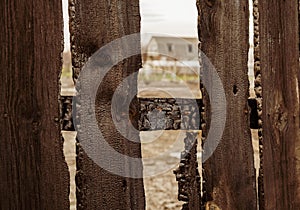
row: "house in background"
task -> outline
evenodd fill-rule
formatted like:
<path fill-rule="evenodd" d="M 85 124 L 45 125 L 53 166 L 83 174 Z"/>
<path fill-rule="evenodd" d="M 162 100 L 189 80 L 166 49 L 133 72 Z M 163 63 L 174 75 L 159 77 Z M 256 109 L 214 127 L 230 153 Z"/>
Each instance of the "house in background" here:
<path fill-rule="evenodd" d="M 198 39 L 196 38 L 173 37 L 163 36 L 152 36 L 147 46 L 143 47 L 143 64 L 145 72 L 150 71 L 153 73 L 163 73 L 168 72 L 174 75 L 193 75 L 198 76 L 199 69 L 198 50 Z"/>

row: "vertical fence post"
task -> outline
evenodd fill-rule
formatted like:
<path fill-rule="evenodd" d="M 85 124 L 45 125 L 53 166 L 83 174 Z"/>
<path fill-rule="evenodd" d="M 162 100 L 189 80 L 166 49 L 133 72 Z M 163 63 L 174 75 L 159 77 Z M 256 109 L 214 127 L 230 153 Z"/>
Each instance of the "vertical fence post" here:
<path fill-rule="evenodd" d="M 78 79 L 79 73 L 89 57 L 93 55 L 97 50 L 114 40 L 134 33 L 139 33 L 140 27 L 139 0 L 111 1 L 103 1 L 93 0 L 87 1 L 77 0 L 75 1 L 70 1 L 70 22 L 71 44 L 73 71 L 73 77 L 75 81 Z M 77 147 L 77 173 L 76 177 L 77 191 L 77 209 L 132 209 L 140 210 L 145 208 L 143 180 L 123 177 L 110 173 L 93 162 L 81 145 L 79 140 Z M 124 78 L 137 71 L 141 65 L 141 57 L 138 55 L 127 59 L 112 68 L 106 75 L 99 86 L 95 105 L 96 115 L 102 133 L 105 139 L 113 149 L 124 155 L 139 158 L 141 157 L 140 144 L 131 142 L 121 135 L 117 130 L 112 119 L 111 107 L 113 94 Z M 136 97 L 131 103 L 130 112 L 130 116 L 133 124 L 137 127 L 139 108 Z M 137 93 L 137 78 L 135 77 L 128 86 Z M 125 157 L 121 170 L 127 170 L 130 165 Z M 139 139 L 138 132 L 129 134 L 136 139 Z M 127 99 L 125 94 L 121 103 L 125 103 Z M 92 131 L 88 134 L 92 140 L 94 137 Z M 81 128 L 89 129 L 84 123 Z M 139 46 L 140 40 L 136 40 Z M 126 121 L 125 126 L 130 123 Z M 132 173 L 139 173 L 137 170 Z"/>
<path fill-rule="evenodd" d="M 0 58 L 1 69 L 0 74 L 0 116 L 1 120 L 0 127 L 0 186 L 1 190 L 0 197 L 0 209 L 69 209 L 69 201 L 68 197 L 69 187 L 68 169 L 63 156 L 63 142 L 60 131 L 59 84 L 59 77 L 61 69 L 62 35 L 62 16 L 61 1 L 18 1 L 13 0 L 0 2 L 0 11 L 2 15 L 0 22 L 2 29 L 0 36 L 1 49 Z"/>
<path fill-rule="evenodd" d="M 218 0 L 212 1 L 198 0 L 199 23 L 198 28 L 202 51 L 210 60 L 216 69 L 223 83 L 226 95 L 227 105 L 227 120 L 222 138 L 214 154 L 203 164 L 205 181 L 204 186 L 205 192 L 205 201 L 212 201 L 217 205 L 223 209 L 256 209 L 257 205 L 253 151 L 249 123 L 249 117 L 247 101 L 249 94 L 248 69 L 247 66 L 248 59 L 249 39 L 249 12 L 248 1 L 240 1 Z M 209 110 L 207 98 L 205 95 L 203 98 L 206 110 Z M 207 132 L 203 134 L 207 137 Z M 208 132 L 214 132 L 213 130 Z"/>
<path fill-rule="evenodd" d="M 299 43 L 298 0 L 291 0 L 289 1 L 259 1 L 260 23 L 260 45 L 261 59 L 262 79 L 263 101 L 263 157 L 265 209 L 271 210 L 276 209 L 300 209 L 300 140 L 299 117 L 299 94 L 298 87 L 299 61 Z"/>

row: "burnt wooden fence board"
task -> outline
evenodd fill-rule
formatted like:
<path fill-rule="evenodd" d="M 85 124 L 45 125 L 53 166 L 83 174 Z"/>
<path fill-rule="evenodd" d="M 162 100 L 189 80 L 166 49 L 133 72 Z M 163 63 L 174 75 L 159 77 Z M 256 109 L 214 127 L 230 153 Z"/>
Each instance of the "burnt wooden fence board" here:
<path fill-rule="evenodd" d="M 75 131 L 75 129 L 73 119 L 73 108 L 72 110 L 73 102 L 73 96 L 62 96 L 60 97 L 61 101 L 61 124 L 62 130 L 67 131 Z"/>
<path fill-rule="evenodd" d="M 300 151 L 299 106 L 299 92 L 297 92 L 299 68 L 299 29 L 298 10 L 299 6 L 297 0 L 290 1 L 259 1 L 260 23 L 259 21 L 260 37 L 260 47 L 262 78 L 263 100 L 263 111 L 262 115 L 263 123 L 263 145 L 264 195 L 265 204 L 264 208 L 269 210 L 274 209 L 300 209 Z"/>
<path fill-rule="evenodd" d="M 63 141 L 60 131 L 60 107 L 58 98 L 59 94 L 59 77 L 62 64 L 61 59 L 63 30 L 62 21 L 61 1 L 12 1 L 1 1 L 0 11 L 2 15 L 0 22 L 2 29 L 0 36 L 1 49 L 0 58 L 1 69 L 0 74 L 0 115 L 1 119 L 0 128 L 0 187 L 2 191 L 0 195 L 0 209 L 69 209 L 69 178 L 67 166 L 63 154 Z"/>
<path fill-rule="evenodd" d="M 139 113 L 140 117 L 138 121 L 138 129 L 141 131 L 166 130 L 200 130 L 200 114 L 199 107 L 201 107 L 202 101 L 201 99 L 187 99 L 181 98 L 177 99 L 173 98 L 138 98 Z M 60 112 L 62 113 L 61 117 L 62 129 L 66 131 L 75 131 L 75 128 L 73 120 L 73 96 L 61 96 L 62 111 Z"/>
<path fill-rule="evenodd" d="M 139 124 L 139 131 L 162 130 L 200 130 L 200 112 L 199 107 L 201 107 L 202 101 L 201 99 L 195 99 L 173 98 L 139 98 L 140 115 Z"/>
<path fill-rule="evenodd" d="M 249 14 L 248 1 L 231 1 L 227 0 L 223 1 L 219 0 L 212 1 L 198 0 L 199 22 L 198 28 L 202 51 L 210 60 L 216 69 L 223 83 L 226 95 L 227 105 L 227 120 L 222 139 L 213 155 L 203 164 L 205 181 L 204 186 L 206 192 L 206 196 L 205 200 L 214 202 L 223 209 L 257 209 L 253 151 L 249 123 L 249 109 L 247 103 L 249 95 L 248 70 L 247 66 L 248 56 L 248 28 Z M 207 97 L 203 96 L 203 101 L 205 108 L 209 116 L 209 109 Z M 208 134 L 204 132 L 204 137 Z"/>
<path fill-rule="evenodd" d="M 202 106 L 202 99 L 166 98 L 138 98 L 140 114 L 140 117 L 138 123 L 138 129 L 141 131 L 166 130 L 202 130 L 201 123 L 201 110 L 199 110 Z M 67 131 L 75 131 L 73 119 L 73 96 L 61 96 L 61 102 L 62 106 L 61 117 L 62 130 Z M 248 98 L 248 104 L 250 108 L 250 128 L 254 129 L 258 129 L 258 123 L 257 102 L 255 98 Z"/>
<path fill-rule="evenodd" d="M 178 168 L 173 171 L 176 177 L 176 181 L 178 182 L 178 200 L 185 202 L 182 207 L 182 210 L 186 210 L 201 209 L 201 197 L 200 180 L 201 180 L 198 168 L 197 152 L 198 138 L 199 132 L 187 132 L 184 140 L 185 146 L 184 151 L 181 152 L 181 156 L 180 161 Z"/>
<path fill-rule="evenodd" d="M 76 83 L 81 69 L 90 56 L 103 46 L 116 39 L 129 34 L 140 32 L 140 23 L 139 4 L 138 0 L 112 1 L 103 1 L 91 0 L 87 1 L 77 0 L 69 2 L 70 20 L 71 46 L 73 70 L 73 78 Z M 143 184 L 143 179 L 133 179 L 115 175 L 108 172 L 97 165 L 90 159 L 81 146 L 79 141 L 77 148 L 77 174 L 76 178 L 77 190 L 77 205 L 78 209 L 135 209 L 139 210 L 145 208 L 145 202 Z M 141 153 L 140 144 L 136 143 L 130 142 L 118 132 L 114 126 L 111 115 L 111 101 L 114 91 L 123 79 L 132 73 L 137 72 L 141 65 L 141 56 L 134 56 L 113 67 L 107 74 L 99 87 L 95 105 L 96 109 L 96 116 L 99 123 L 101 123 L 101 131 L 106 141 L 117 151 L 123 154 L 133 157 L 141 157 Z M 139 117 L 137 99 L 133 99 L 130 109 L 132 123 L 136 128 Z M 131 83 L 132 91 L 136 92 L 137 84 L 137 77 Z M 125 157 L 123 167 L 127 169 L 131 167 Z M 133 138 L 139 139 L 138 133 L 129 133 Z M 129 99 L 124 98 L 123 102 Z"/>

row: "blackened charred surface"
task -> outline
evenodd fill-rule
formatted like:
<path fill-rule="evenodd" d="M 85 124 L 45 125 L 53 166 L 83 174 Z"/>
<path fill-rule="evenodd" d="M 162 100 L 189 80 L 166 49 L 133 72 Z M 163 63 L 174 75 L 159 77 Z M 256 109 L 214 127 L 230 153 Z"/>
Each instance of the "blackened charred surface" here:
<path fill-rule="evenodd" d="M 256 201 L 255 176 L 253 151 L 249 123 L 249 114 L 245 114 L 245 109 L 249 95 L 249 87 L 247 67 L 248 57 L 248 37 L 249 11 L 243 9 L 248 7 L 248 1 L 244 1 L 216 0 L 212 6 L 208 5 L 206 0 L 198 0 L 197 3 L 199 14 L 199 21 L 198 30 L 201 43 L 201 50 L 209 59 L 216 69 L 225 89 L 227 105 L 227 120 L 222 138 L 216 150 L 210 158 L 203 164 L 206 182 L 204 184 L 207 199 L 214 201 L 222 209 L 257 209 Z M 204 109 L 205 118 L 209 118 L 208 97 L 203 97 Z M 208 133 L 208 129 L 203 129 L 204 143 Z M 236 84 L 238 92 L 233 89 Z M 210 121 L 204 119 L 206 123 Z M 203 67 L 201 71 L 206 70 Z M 203 203 L 207 202 L 204 199 Z"/>
<path fill-rule="evenodd" d="M 248 104 L 250 108 L 250 128 L 253 129 L 258 129 L 258 115 L 257 104 L 257 100 L 254 98 L 249 98 L 248 100 Z"/>
<path fill-rule="evenodd" d="M 140 112 L 139 129 L 140 131 L 155 130 L 200 130 L 200 114 L 199 107 L 201 107 L 202 100 L 198 99 L 184 99 L 162 98 L 140 98 Z"/>
<path fill-rule="evenodd" d="M 135 129 L 140 131 L 161 130 L 201 130 L 201 115 L 199 109 L 202 105 L 202 99 L 189 99 L 157 98 L 134 98 L 130 103 L 130 107 L 129 111 L 130 121 Z M 76 113 L 72 111 L 73 106 L 72 105 L 73 96 L 61 96 L 62 112 L 62 129 L 66 131 L 73 131 L 76 129 L 74 127 L 72 113 Z M 137 116 L 139 119 L 138 123 L 136 123 Z"/>
<path fill-rule="evenodd" d="M 184 140 L 185 146 L 185 150 L 181 154 L 181 158 L 179 166 L 174 172 L 176 179 L 178 183 L 178 200 L 186 202 L 182 205 L 182 210 L 189 210 L 200 209 L 201 204 L 201 200 L 200 195 L 201 195 L 200 186 L 200 177 L 198 169 L 197 152 L 198 136 L 198 132 L 187 132 Z"/>
<path fill-rule="evenodd" d="M 73 96 L 61 96 L 61 103 L 62 107 L 61 116 L 62 130 L 69 131 L 75 131 L 74 124 L 73 125 L 72 108 L 73 103 L 72 105 Z"/>
<path fill-rule="evenodd" d="M 56 209 L 69 210 L 69 178 L 68 169 L 63 154 L 63 140 L 60 133 L 59 77 L 62 64 L 61 60 L 62 46 L 62 34 L 63 26 L 61 1 L 11 1 L 1 1 L 0 11 L 2 15 L 0 22 L 2 29 L 0 36 L 1 47 L 0 52 L 0 63 L 2 68 L 0 72 L 0 115 L 1 119 L 0 128 L 0 186 L 1 190 L 0 197 L 0 209 L 43 209 L 47 210 Z"/>

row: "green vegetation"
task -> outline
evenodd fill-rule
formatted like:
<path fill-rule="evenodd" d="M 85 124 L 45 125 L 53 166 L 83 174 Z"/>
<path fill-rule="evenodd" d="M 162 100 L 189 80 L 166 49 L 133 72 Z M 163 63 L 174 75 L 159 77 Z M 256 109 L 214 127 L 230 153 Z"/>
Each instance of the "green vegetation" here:
<path fill-rule="evenodd" d="M 61 77 L 67 78 L 71 78 L 72 76 L 72 70 L 73 69 L 64 67 L 63 66 L 62 71 Z"/>

